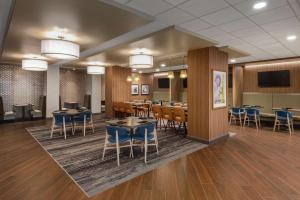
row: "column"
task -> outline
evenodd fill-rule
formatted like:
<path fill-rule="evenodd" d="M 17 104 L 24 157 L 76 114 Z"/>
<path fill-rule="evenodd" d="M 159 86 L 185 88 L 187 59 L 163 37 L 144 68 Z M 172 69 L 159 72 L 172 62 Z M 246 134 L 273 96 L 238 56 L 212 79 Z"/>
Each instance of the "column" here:
<path fill-rule="evenodd" d="M 196 139 L 206 143 L 212 143 L 222 138 L 228 137 L 228 110 L 227 106 L 222 108 L 213 109 L 213 70 L 224 71 L 228 74 L 228 57 L 227 53 L 221 51 L 215 47 L 210 47 L 201 49 L 189 51 L 187 60 L 188 66 L 188 137 Z M 227 90 L 228 92 L 228 85 Z"/>
<path fill-rule="evenodd" d="M 52 117 L 52 112 L 56 110 L 59 110 L 59 95 L 60 77 L 60 68 L 61 67 L 53 65 L 55 66 L 49 66 L 47 72 L 46 92 L 46 116 L 47 118 Z"/>
<path fill-rule="evenodd" d="M 233 103 L 232 101 L 233 106 L 242 106 L 243 98 L 243 72 L 244 68 L 241 66 L 239 66 L 233 65 L 232 70 L 232 87 Z"/>
<path fill-rule="evenodd" d="M 112 105 L 113 107 L 113 102 L 123 102 L 130 101 L 131 97 L 131 83 L 127 81 L 127 76 L 131 76 L 131 69 L 118 66 L 111 66 L 113 67 L 108 67 L 106 68 L 105 87 L 105 92 L 106 110 L 106 114 L 109 118 L 110 117 L 114 116 L 113 110 Z"/>
<path fill-rule="evenodd" d="M 92 75 L 91 80 L 92 84 L 90 85 L 92 86 L 91 93 L 91 109 L 92 113 L 100 113 L 101 111 L 101 76 L 103 75 Z"/>

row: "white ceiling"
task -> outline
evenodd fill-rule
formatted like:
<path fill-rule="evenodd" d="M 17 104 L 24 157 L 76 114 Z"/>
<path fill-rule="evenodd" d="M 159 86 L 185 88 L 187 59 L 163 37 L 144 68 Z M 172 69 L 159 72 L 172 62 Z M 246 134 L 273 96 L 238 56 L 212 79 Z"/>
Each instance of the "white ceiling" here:
<path fill-rule="evenodd" d="M 135 9 L 141 12 L 154 17 L 158 20 L 171 25 L 175 25 L 197 34 L 199 37 L 211 39 L 219 45 L 216 46 L 229 46 L 248 53 L 252 56 L 237 58 L 237 62 L 244 62 L 279 58 L 300 56 L 300 2 L 297 0 L 259 0 L 268 2 L 267 6 L 260 10 L 254 10 L 253 6 L 258 0 L 114 0 L 119 3 L 124 7 Z M 287 41 L 286 37 L 292 34 L 298 35 L 298 39 L 294 41 Z"/>

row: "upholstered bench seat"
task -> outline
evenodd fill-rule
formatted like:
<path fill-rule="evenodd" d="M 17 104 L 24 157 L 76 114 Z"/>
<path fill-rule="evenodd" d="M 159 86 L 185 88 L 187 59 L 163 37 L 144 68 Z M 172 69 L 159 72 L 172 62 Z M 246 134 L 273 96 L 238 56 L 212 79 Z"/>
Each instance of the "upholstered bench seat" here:
<path fill-rule="evenodd" d="M 43 116 L 43 115 L 42 111 L 38 110 L 32 110 L 31 113 L 32 118 L 42 118 Z"/>
<path fill-rule="evenodd" d="M 16 118 L 16 113 L 12 111 L 8 111 L 10 112 L 5 112 L 4 115 L 4 120 L 15 120 Z"/>

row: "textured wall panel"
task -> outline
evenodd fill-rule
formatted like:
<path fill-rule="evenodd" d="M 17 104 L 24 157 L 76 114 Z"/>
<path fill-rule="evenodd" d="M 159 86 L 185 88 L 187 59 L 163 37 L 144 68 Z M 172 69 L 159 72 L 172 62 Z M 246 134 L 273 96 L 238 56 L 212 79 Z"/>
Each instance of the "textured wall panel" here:
<path fill-rule="evenodd" d="M 60 69 L 60 93 L 62 106 L 64 102 L 77 102 L 81 105 L 83 105 L 84 101 L 85 90 L 86 88 L 85 86 L 86 82 L 85 80 L 87 75 L 85 71 L 76 71 L 64 69 Z"/>
<path fill-rule="evenodd" d="M 0 64 L 0 94 L 3 98 L 4 108 L 5 111 L 10 111 L 13 104 L 34 104 L 35 108 L 39 109 L 39 97 L 43 94 L 44 86 L 44 82 L 45 72 L 35 72 L 22 70 L 21 66 L 17 65 L 5 64 Z"/>

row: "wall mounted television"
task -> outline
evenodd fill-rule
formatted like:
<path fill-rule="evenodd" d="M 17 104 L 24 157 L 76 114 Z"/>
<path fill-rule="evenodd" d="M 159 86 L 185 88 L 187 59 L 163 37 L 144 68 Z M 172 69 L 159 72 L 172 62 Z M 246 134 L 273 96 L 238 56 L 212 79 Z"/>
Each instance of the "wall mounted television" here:
<path fill-rule="evenodd" d="M 282 70 L 278 71 L 274 71 L 258 72 L 258 87 L 262 88 L 273 87 L 289 87 L 290 85 L 290 71 L 288 70 Z"/>
<path fill-rule="evenodd" d="M 158 88 L 169 88 L 170 87 L 170 83 L 169 78 L 158 78 Z"/>

